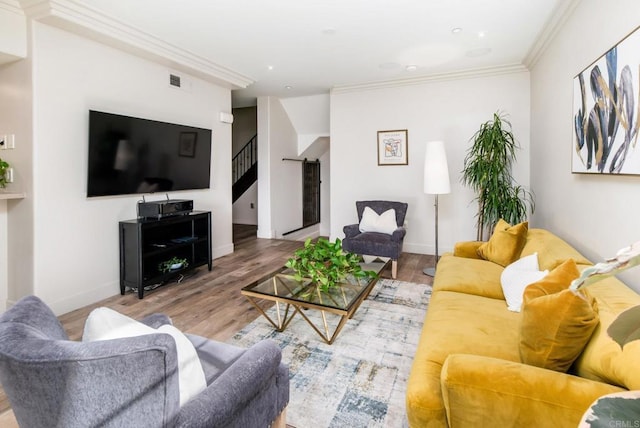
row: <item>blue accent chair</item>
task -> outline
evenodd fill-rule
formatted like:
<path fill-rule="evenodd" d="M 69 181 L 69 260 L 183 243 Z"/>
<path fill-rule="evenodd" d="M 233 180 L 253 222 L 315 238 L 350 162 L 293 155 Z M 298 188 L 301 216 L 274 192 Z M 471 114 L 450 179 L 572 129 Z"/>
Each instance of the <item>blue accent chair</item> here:
<path fill-rule="evenodd" d="M 404 224 L 408 204 L 403 202 L 372 200 L 367 201 L 357 201 L 356 206 L 359 222 L 361 221 L 365 207 L 369 207 L 379 215 L 392 208 L 395 209 L 397 229 L 390 235 L 382 233 L 372 232 L 360 233 L 359 224 L 346 225 L 343 229 L 345 236 L 342 242 L 343 249 L 351 253 L 381 257 L 389 257 L 392 261 L 392 278 L 396 279 L 397 273 L 397 263 L 402 249 L 403 241 L 406 231 Z"/>

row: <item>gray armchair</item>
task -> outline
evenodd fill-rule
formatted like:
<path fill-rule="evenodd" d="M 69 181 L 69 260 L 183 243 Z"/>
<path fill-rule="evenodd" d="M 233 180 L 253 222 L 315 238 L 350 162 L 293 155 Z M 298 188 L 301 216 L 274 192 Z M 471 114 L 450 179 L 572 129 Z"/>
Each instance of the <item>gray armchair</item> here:
<path fill-rule="evenodd" d="M 22 299 L 0 317 L 0 381 L 8 397 L 19 425 L 25 427 L 250 427 L 285 426 L 285 409 L 289 399 L 288 368 L 281 363 L 281 350 L 272 341 L 262 341 L 247 350 L 192 335 L 186 335 L 194 345 L 201 361 L 207 382 L 207 388 L 180 408 L 176 346 L 173 337 L 161 333 L 135 337 L 91 342 L 71 342 L 53 312 L 38 297 L 30 296 Z M 172 321 L 164 315 L 154 314 L 141 321 L 155 328 Z"/>
<path fill-rule="evenodd" d="M 397 228 L 391 235 L 383 233 L 371 232 L 360 232 L 359 224 L 353 224 L 345 226 L 343 230 L 345 237 L 342 242 L 344 250 L 357 254 L 381 257 L 389 257 L 392 261 L 392 278 L 396 279 L 397 273 L 397 263 L 402 249 L 403 241 L 406 231 L 404 227 L 404 223 L 408 204 L 403 202 L 372 200 L 370 201 L 357 201 L 356 206 L 359 222 L 361 221 L 365 207 L 369 207 L 379 215 L 392 208 L 395 210 Z"/>

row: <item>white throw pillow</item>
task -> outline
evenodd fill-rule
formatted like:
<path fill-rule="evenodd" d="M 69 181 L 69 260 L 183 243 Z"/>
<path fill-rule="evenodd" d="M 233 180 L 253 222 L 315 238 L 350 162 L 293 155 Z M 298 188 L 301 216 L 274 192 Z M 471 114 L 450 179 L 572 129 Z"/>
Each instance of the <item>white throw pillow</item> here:
<path fill-rule="evenodd" d="M 531 284 L 540 280 L 548 274 L 548 270 L 539 271 L 537 252 L 516 261 L 505 267 L 501 275 L 501 284 L 504 296 L 507 303 L 508 310 L 515 312 L 520 312 L 523 301 L 523 294 L 526 287 Z"/>
<path fill-rule="evenodd" d="M 206 389 L 206 378 L 194 346 L 184 334 L 172 325 L 164 325 L 155 329 L 106 307 L 102 307 L 93 310 L 89 315 L 85 323 L 82 341 L 89 341 L 105 340 L 159 333 L 165 333 L 171 335 L 175 341 L 177 350 L 180 402 L 180 406 L 184 405 L 187 401 Z"/>
<path fill-rule="evenodd" d="M 362 232 L 374 232 L 383 233 L 391 235 L 397 229 L 396 218 L 396 214 L 395 209 L 390 209 L 379 215 L 372 209 L 369 207 L 365 207 L 363 213 L 359 226 L 359 230 Z"/>

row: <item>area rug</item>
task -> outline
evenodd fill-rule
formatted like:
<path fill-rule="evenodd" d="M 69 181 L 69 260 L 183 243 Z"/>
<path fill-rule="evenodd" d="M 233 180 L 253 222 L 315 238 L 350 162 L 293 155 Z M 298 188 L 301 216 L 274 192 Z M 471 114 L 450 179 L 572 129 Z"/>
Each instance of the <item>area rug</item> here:
<path fill-rule="evenodd" d="M 247 347 L 264 339 L 275 340 L 282 350 L 282 359 L 290 369 L 290 400 L 287 410 L 287 424 L 298 428 L 321 427 L 407 427 L 405 404 L 406 385 L 431 294 L 431 286 L 385 279 L 381 279 L 340 333 L 332 345 L 326 344 L 298 313 L 284 332 L 276 332 L 264 317 L 260 317 L 232 337 L 228 342 L 238 346 Z M 309 310 L 305 312 L 318 327 L 322 325 L 319 311 Z M 333 318 L 326 316 L 331 326 L 335 326 L 338 320 Z"/>

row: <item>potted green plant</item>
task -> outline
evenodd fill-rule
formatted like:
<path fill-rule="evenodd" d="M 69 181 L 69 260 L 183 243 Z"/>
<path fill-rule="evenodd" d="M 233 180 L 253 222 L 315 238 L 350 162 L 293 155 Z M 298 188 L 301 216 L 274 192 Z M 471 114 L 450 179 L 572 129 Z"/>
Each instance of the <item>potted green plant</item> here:
<path fill-rule="evenodd" d="M 160 272 L 166 273 L 178 270 L 184 268 L 188 267 L 188 262 L 186 258 L 179 258 L 174 256 L 170 259 L 159 263 L 158 268 Z"/>
<path fill-rule="evenodd" d="M 0 158 L 0 188 L 5 188 L 7 183 L 7 179 L 6 174 L 7 171 L 10 167 L 9 163 L 8 163 Z"/>
<path fill-rule="evenodd" d="M 286 262 L 285 266 L 293 270 L 295 279 L 299 281 L 309 279 L 318 285 L 323 292 L 328 291 L 348 275 L 358 278 L 368 277 L 374 278 L 378 275 L 374 272 L 362 270 L 359 255 L 343 251 L 340 238 L 332 242 L 324 238 L 319 238 L 314 242 L 310 239 L 306 240 L 302 248 L 294 252 L 293 256 Z"/>
<path fill-rule="evenodd" d="M 533 212 L 535 208 L 534 199 L 532 193 L 516 182 L 512 176 L 512 166 L 516 158 L 516 151 L 519 147 L 511 130 L 511 125 L 504 115 L 494 112 L 493 119 L 482 124 L 472 138 L 473 143 L 466 153 L 461 182 L 475 191 L 478 204 L 477 223 L 477 240 L 483 240 L 484 230 L 492 228 L 500 218 L 512 224 L 518 223 L 527 219 L 527 206 Z"/>

